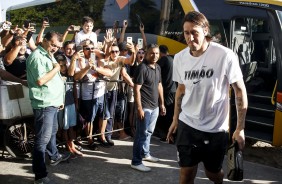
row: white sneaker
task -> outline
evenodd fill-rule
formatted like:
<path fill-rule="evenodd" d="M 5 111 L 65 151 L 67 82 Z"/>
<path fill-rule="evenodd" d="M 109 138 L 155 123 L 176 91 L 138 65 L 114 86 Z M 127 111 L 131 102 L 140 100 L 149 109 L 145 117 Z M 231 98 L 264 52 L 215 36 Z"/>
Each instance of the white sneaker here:
<path fill-rule="evenodd" d="M 131 165 L 131 168 L 135 169 L 142 172 L 147 172 L 151 171 L 151 168 L 144 166 L 146 165 L 141 164 L 139 165 Z"/>
<path fill-rule="evenodd" d="M 156 162 L 160 161 L 159 160 L 159 158 L 154 157 L 150 155 L 148 156 L 144 158 L 143 157 L 143 161 Z"/>
<path fill-rule="evenodd" d="M 38 180 L 34 181 L 34 184 L 55 184 L 55 182 L 54 182 L 47 177 L 43 177 L 45 178 L 42 178 Z"/>

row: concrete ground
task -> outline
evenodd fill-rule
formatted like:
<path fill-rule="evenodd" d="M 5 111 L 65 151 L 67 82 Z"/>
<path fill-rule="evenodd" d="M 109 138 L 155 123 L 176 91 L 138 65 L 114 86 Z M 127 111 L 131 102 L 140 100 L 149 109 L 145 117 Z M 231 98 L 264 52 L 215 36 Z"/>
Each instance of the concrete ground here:
<path fill-rule="evenodd" d="M 148 173 L 144 173 L 131 169 L 130 166 L 132 154 L 132 140 L 124 141 L 115 141 L 115 146 L 111 148 L 107 148 L 99 147 L 99 151 L 94 151 L 88 150 L 86 146 L 84 150 L 85 156 L 83 157 L 69 160 L 69 162 L 61 163 L 56 166 L 47 166 L 49 173 L 49 177 L 59 184 L 101 184 L 99 183 L 108 184 L 175 184 L 179 182 L 179 168 L 177 163 L 176 150 L 174 145 L 159 142 L 157 138 L 152 138 L 151 153 L 155 156 L 160 158 L 160 163 L 154 163 L 144 162 L 144 164 L 152 168 L 152 171 Z M 7 155 L 5 157 L 0 159 L 0 184 L 29 184 L 33 183 L 33 177 L 30 159 L 24 160 L 16 160 Z M 244 163 L 244 181 L 240 182 L 232 182 L 225 179 L 224 183 L 230 184 L 228 183 L 267 184 L 282 184 L 282 170 L 246 161 Z M 195 183 L 198 184 L 205 184 L 212 183 L 205 176 L 202 165 L 200 165 Z M 226 170 L 226 161 L 224 164 L 224 170 Z"/>

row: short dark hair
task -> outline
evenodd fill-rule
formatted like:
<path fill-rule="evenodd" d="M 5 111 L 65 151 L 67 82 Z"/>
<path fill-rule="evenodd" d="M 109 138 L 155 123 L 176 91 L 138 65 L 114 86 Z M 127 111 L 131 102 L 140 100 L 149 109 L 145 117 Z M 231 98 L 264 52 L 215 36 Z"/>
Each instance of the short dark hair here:
<path fill-rule="evenodd" d="M 148 44 L 146 48 L 147 52 L 149 49 L 155 48 L 159 48 L 160 47 L 156 44 Z"/>
<path fill-rule="evenodd" d="M 62 40 L 62 35 L 59 33 L 54 31 L 50 31 L 46 33 L 44 37 L 44 40 L 45 38 L 48 42 L 49 41 L 55 36 L 57 36 L 59 41 L 61 42 Z"/>
<path fill-rule="evenodd" d="M 168 47 L 165 45 L 160 45 L 159 48 L 161 53 L 167 54 L 169 51 Z"/>
<path fill-rule="evenodd" d="M 11 42 L 11 45 L 14 46 L 16 45 L 16 41 L 24 39 L 24 37 L 22 36 L 14 36 Z"/>
<path fill-rule="evenodd" d="M 65 55 L 61 54 L 59 54 L 55 56 L 56 61 L 58 62 L 62 61 L 66 61 L 67 60 Z"/>
<path fill-rule="evenodd" d="M 64 50 L 66 47 L 67 46 L 70 44 L 75 44 L 75 42 L 71 40 L 69 41 L 65 41 L 63 45 Z"/>
<path fill-rule="evenodd" d="M 82 25 L 86 23 L 91 22 L 94 24 L 94 20 L 90 17 L 88 16 L 84 16 L 82 20 Z"/>
<path fill-rule="evenodd" d="M 127 51 L 128 49 L 127 50 L 127 45 L 126 44 L 128 43 L 124 42 L 120 42 L 122 43 L 118 43 L 118 45 L 116 46 L 118 46 L 120 51 Z"/>

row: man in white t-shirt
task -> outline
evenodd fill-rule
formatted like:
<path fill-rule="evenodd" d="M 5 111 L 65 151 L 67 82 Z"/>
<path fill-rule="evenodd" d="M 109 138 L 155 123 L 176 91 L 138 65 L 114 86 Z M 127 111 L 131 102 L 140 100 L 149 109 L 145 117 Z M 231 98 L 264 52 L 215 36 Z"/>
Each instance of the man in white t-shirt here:
<path fill-rule="evenodd" d="M 101 134 L 101 138 L 106 142 L 104 133 L 105 133 L 106 126 L 108 117 L 104 113 L 104 97 L 106 90 L 106 85 L 104 81 L 96 81 L 99 75 L 110 77 L 113 75 L 111 70 L 104 67 L 104 64 L 99 56 L 100 55 L 100 51 L 94 48 L 94 44 L 90 41 L 86 41 L 83 46 L 84 58 L 78 59 L 76 65 L 77 66 L 75 70 L 74 79 L 77 80 L 82 80 L 81 89 L 81 93 L 79 93 L 80 99 L 81 99 L 80 110 L 87 123 L 86 131 L 88 138 L 89 148 L 95 150 L 97 148 L 92 139 L 93 122 L 96 116 L 100 117 L 99 118 L 99 130 Z M 98 56 L 97 58 L 91 58 L 91 53 L 95 53 L 96 56 Z M 109 145 L 104 144 L 103 147 L 109 147 Z"/>
<path fill-rule="evenodd" d="M 75 39 L 75 43 L 77 46 L 83 41 L 88 39 L 92 41 L 94 45 L 95 48 L 97 48 L 97 35 L 94 31 L 93 33 L 94 24 L 94 20 L 91 17 L 85 16 L 82 21 L 82 30 L 76 34 Z"/>
<path fill-rule="evenodd" d="M 245 117 L 247 109 L 247 96 L 242 74 L 239 65 L 238 59 L 234 53 L 229 49 L 211 41 L 209 26 L 209 22 L 204 15 L 196 11 L 192 11 L 185 15 L 183 23 L 183 30 L 185 39 L 188 47 L 176 54 L 174 58 L 173 75 L 173 80 L 178 82 L 178 86 L 175 97 L 175 107 L 173 120 L 167 136 L 168 141 L 173 139 L 173 134 L 177 132 L 177 137 L 175 142 L 177 146 L 180 170 L 180 184 L 193 183 L 197 172 L 198 163 L 203 162 L 207 177 L 216 184 L 222 183 L 224 175 L 222 168 L 223 161 L 228 142 L 229 118 L 229 89 L 231 84 L 235 94 L 237 113 L 237 126 L 232 138 L 238 142 L 240 149 L 243 149 L 245 141 L 244 129 L 245 125 Z"/>

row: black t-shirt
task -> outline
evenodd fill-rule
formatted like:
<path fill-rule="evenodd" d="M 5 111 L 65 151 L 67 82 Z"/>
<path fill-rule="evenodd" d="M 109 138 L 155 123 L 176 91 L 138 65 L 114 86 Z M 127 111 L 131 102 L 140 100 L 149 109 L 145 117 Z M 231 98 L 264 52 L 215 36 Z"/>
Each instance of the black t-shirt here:
<path fill-rule="evenodd" d="M 129 66 L 129 68 L 128 72 L 131 78 L 132 77 L 133 79 L 135 72 L 136 74 L 136 70 L 138 66 L 138 64 L 137 59 L 132 66 Z"/>
<path fill-rule="evenodd" d="M 161 68 L 161 73 L 163 89 L 165 94 L 172 93 L 176 92 L 176 87 L 175 83 L 172 79 L 173 69 L 173 58 L 170 56 L 162 56 L 157 63 Z"/>
<path fill-rule="evenodd" d="M 161 81 L 161 70 L 159 65 L 157 63 L 155 69 L 151 68 L 148 64 L 147 61 L 144 61 L 140 64 L 139 64 L 135 71 L 133 81 L 135 84 L 142 85 L 141 89 L 140 90 L 141 96 L 141 100 L 142 108 L 154 109 L 158 107 L 158 100 L 159 96 L 158 91 L 158 86 Z"/>
<path fill-rule="evenodd" d="M 26 79 L 26 60 L 28 56 L 28 54 L 24 54 L 26 55 L 20 57 L 16 57 L 16 58 L 11 65 L 7 66 L 8 65 L 5 65 L 6 71 L 10 72 L 12 74 L 17 77 L 22 79 Z"/>

